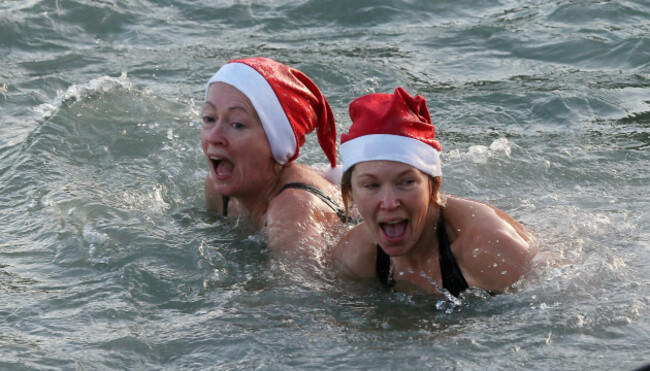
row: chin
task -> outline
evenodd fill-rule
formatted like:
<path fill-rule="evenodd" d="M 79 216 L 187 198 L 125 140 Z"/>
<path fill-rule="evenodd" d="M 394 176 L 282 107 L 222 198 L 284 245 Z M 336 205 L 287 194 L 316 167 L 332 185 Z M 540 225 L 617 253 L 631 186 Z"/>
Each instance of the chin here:
<path fill-rule="evenodd" d="M 396 245 L 392 246 L 387 244 L 388 245 L 381 245 L 381 246 L 385 253 L 393 257 L 398 257 L 407 254 L 410 250 L 408 246 L 400 245 Z"/>
<path fill-rule="evenodd" d="M 237 193 L 237 187 L 229 184 L 222 181 L 212 179 L 213 185 L 213 189 L 219 194 L 225 196 L 231 196 L 236 193 Z"/>

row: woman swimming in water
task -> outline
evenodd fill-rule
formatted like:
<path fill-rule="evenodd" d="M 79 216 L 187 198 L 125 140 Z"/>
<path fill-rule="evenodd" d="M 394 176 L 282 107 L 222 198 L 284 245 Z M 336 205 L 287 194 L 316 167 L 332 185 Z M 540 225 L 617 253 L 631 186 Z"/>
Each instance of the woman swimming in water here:
<path fill-rule="evenodd" d="M 439 193 L 441 180 L 440 145 L 434 136 L 435 132 L 424 98 L 420 96 L 412 97 L 403 88 L 397 88 L 393 94 L 371 94 L 356 99 L 350 104 L 349 111 L 353 122 L 348 134 L 342 134 L 340 150 L 343 163 L 342 194 L 347 210 L 349 202 L 354 202 L 364 221 L 347 233 L 333 251 L 333 258 L 338 272 L 347 277 L 359 279 L 378 279 L 384 286 L 399 289 L 415 288 L 428 293 L 439 293 L 445 290 L 455 296 L 470 287 L 479 287 L 494 293 L 503 292 L 523 275 L 537 251 L 531 234 L 504 212 L 488 204 Z"/>
<path fill-rule="evenodd" d="M 265 232 L 270 250 L 283 255 L 301 255 L 305 251 L 321 251 L 328 245 L 327 234 L 335 236 L 342 228 L 343 212 L 339 210 L 340 198 L 338 188 L 311 167 L 295 163 L 306 134 L 316 129 L 319 142 L 332 167 L 336 170 L 336 132 L 334 119 L 330 106 L 315 84 L 308 77 L 298 70 L 266 58 L 247 58 L 229 62 L 220 68 L 207 83 L 202 118 L 201 145 L 209 166 L 209 172 L 205 182 L 205 191 L 208 208 L 228 216 L 247 216 L 257 230 Z"/>

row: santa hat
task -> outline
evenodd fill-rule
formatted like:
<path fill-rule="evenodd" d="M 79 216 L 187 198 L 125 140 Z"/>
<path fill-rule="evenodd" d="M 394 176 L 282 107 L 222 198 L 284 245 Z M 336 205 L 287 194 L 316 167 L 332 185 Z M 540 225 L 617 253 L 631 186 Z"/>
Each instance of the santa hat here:
<path fill-rule="evenodd" d="M 280 164 L 286 164 L 298 157 L 299 149 L 305 142 L 305 135 L 316 129 L 319 142 L 332 167 L 336 167 L 336 131 L 334 117 L 327 101 L 313 81 L 298 70 L 266 58 L 257 57 L 230 61 L 219 69 L 207 83 L 205 94 L 206 100 L 210 85 L 216 82 L 224 82 L 241 91 L 252 103 L 261 121 L 270 145 L 274 160 Z"/>
<path fill-rule="evenodd" d="M 433 177 L 442 175 L 440 157 L 441 145 L 435 138 L 435 128 L 431 122 L 425 99 L 420 96 L 412 97 L 403 88 L 398 87 L 393 94 L 372 94 L 360 97 L 350 103 L 349 112 L 352 122 L 349 133 L 342 135 L 340 150 L 344 173 L 356 164 L 362 162 L 374 160 L 387 160 L 401 162 L 412 166 Z"/>

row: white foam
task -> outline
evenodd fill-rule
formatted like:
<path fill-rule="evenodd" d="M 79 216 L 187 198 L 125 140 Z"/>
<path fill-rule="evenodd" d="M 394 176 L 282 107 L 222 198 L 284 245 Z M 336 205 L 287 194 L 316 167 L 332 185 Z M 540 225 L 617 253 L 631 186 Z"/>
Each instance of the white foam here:
<path fill-rule="evenodd" d="M 487 162 L 489 158 L 500 157 L 510 157 L 513 149 L 519 147 L 514 143 L 505 138 L 498 138 L 491 143 L 489 147 L 482 145 L 476 145 L 469 147 L 467 154 L 474 163 L 483 164 Z"/>
<path fill-rule="evenodd" d="M 97 92 L 102 93 L 108 92 L 117 89 L 122 89 L 131 90 L 135 89 L 132 83 L 128 80 L 126 71 L 122 73 L 119 77 L 103 76 L 93 79 L 86 83 L 81 85 L 73 84 L 64 92 L 60 92 L 52 102 L 48 103 L 44 103 L 35 107 L 34 111 L 40 114 L 38 121 L 42 121 L 47 119 L 54 115 L 61 107 L 63 103 L 72 102 Z"/>

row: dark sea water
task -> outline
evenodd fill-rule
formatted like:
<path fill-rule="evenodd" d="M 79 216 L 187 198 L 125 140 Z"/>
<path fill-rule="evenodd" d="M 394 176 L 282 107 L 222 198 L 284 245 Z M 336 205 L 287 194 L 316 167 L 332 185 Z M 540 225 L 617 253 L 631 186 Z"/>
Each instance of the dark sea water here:
<path fill-rule="evenodd" d="M 650 253 L 650 3 L 646 1 L 397 1 L 357 0 L 248 1 L 0 0 L 0 369 L 20 370 L 163 369 L 435 369 L 632 370 L 650 363 Z M 228 59 L 258 55 L 272 58 L 302 70 L 316 82 L 332 104 L 340 134 L 350 126 L 346 105 L 355 97 L 372 92 L 392 92 L 398 85 L 426 98 L 443 147 L 443 192 L 488 202 L 508 212 L 538 234 L 541 251 L 536 270 L 519 282 L 511 294 L 490 297 L 476 292 L 456 304 L 428 296 L 384 292 L 337 281 L 326 268 L 310 274 L 296 273 L 294 267 L 279 265 L 263 248 L 263 237 L 205 211 L 202 186 L 206 170 L 199 143 L 199 118 L 205 81 Z M 310 165 L 326 161 L 311 134 L 299 160 Z"/>

